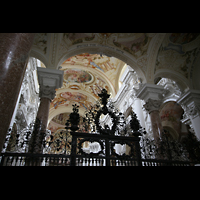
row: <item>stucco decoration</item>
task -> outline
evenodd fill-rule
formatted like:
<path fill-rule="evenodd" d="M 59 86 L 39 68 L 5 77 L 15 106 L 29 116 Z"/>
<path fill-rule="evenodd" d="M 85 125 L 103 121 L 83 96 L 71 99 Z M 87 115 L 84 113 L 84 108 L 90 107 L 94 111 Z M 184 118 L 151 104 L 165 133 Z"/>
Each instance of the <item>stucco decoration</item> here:
<path fill-rule="evenodd" d="M 162 43 L 159 49 L 156 62 L 156 65 L 154 73 L 156 74 L 160 70 L 164 70 L 164 69 L 173 71 L 177 72 L 180 76 L 189 80 L 191 75 L 190 75 L 189 71 L 190 71 L 193 65 L 193 63 L 199 51 L 198 47 L 200 43 L 200 34 L 198 33 L 169 33 L 171 34 L 167 34 Z M 164 73 L 163 76 L 164 78 Z"/>
<path fill-rule="evenodd" d="M 39 49 L 40 51 L 41 49 L 42 53 L 46 54 L 47 50 L 47 33 L 38 33 L 40 34 L 36 34 L 34 39 L 33 46 L 37 46 Z"/>
<path fill-rule="evenodd" d="M 200 34 L 200 33 L 173 33 L 169 36 L 169 40 L 174 43 L 177 44 L 185 44 L 190 42 L 196 39 Z"/>

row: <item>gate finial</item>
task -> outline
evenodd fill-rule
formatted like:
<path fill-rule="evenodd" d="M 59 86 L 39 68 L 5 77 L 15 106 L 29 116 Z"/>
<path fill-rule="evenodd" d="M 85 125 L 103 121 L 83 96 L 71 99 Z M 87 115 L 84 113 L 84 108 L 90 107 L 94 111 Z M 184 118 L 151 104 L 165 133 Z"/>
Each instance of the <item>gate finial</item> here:
<path fill-rule="evenodd" d="M 80 116 L 78 112 L 79 110 L 78 108 L 80 107 L 76 104 L 71 105 L 73 106 L 73 111 L 70 115 L 69 121 L 68 119 L 65 125 L 67 126 L 64 128 L 68 129 L 72 129 L 70 130 L 75 131 L 79 129 L 78 125 L 80 120 Z M 71 125 L 71 127 L 69 127 L 69 122 Z"/>
<path fill-rule="evenodd" d="M 102 89 L 101 93 L 97 95 L 101 98 L 101 103 L 102 103 L 104 107 L 106 107 L 107 101 L 110 96 L 110 94 L 108 94 L 106 89 Z"/>

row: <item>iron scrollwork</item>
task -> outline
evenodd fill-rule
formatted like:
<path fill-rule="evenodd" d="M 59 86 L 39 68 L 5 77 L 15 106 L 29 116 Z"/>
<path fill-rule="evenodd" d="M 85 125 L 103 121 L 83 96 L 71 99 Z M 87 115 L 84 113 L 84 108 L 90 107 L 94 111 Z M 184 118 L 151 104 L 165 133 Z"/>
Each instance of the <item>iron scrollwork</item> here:
<path fill-rule="evenodd" d="M 100 134 L 105 135 L 114 135 L 116 131 L 117 127 L 117 126 L 120 122 L 119 121 L 119 117 L 115 114 L 117 113 L 113 112 L 110 108 L 109 110 L 107 106 L 108 102 L 108 99 L 110 96 L 105 89 L 102 89 L 102 92 L 99 94 L 97 95 L 101 98 L 100 100 L 102 105 L 103 105 L 96 113 L 96 117 L 95 115 L 94 120 L 96 127 Z M 102 114 L 107 115 L 107 114 L 111 117 L 112 123 L 113 124 L 111 128 L 111 130 L 108 125 L 105 124 L 103 129 L 102 126 L 100 124 L 100 117 Z"/>

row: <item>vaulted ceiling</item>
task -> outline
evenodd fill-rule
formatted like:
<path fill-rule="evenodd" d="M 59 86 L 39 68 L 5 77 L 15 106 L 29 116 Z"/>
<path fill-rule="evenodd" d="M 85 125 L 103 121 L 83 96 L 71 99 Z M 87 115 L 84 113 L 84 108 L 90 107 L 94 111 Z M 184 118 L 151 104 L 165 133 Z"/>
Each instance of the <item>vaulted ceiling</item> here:
<path fill-rule="evenodd" d="M 119 78 L 122 70 L 126 63 L 135 70 L 137 74 L 141 79 L 143 83 L 156 83 L 160 78 L 165 77 L 176 81 L 182 91 L 189 88 L 194 89 L 200 89 L 199 74 L 200 76 L 200 56 L 199 52 L 200 44 L 200 33 L 38 33 L 35 37 L 34 43 L 31 51 L 30 56 L 35 57 L 43 62 L 45 67 L 64 70 L 64 78 L 63 87 L 56 92 L 56 97 L 51 104 L 51 109 L 57 110 L 57 113 L 61 113 L 63 107 L 78 99 L 82 102 L 82 107 L 86 108 L 97 99 L 98 90 L 102 87 L 107 88 L 114 97 L 119 89 Z M 50 115 L 52 118 L 56 115 Z"/>

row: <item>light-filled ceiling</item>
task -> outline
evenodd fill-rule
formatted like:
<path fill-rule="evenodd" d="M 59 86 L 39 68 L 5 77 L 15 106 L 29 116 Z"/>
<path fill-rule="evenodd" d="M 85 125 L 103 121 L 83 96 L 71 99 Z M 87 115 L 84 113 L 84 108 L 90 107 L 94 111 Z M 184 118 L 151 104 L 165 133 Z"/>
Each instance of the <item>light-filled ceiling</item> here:
<path fill-rule="evenodd" d="M 50 105 L 50 114 L 49 119 L 50 122 L 48 128 L 53 132 L 58 129 L 64 126 L 59 119 L 65 119 L 68 113 L 72 112 L 72 105 L 76 103 L 77 105 L 78 103 L 82 116 L 87 109 L 88 109 L 99 99 L 98 95 L 104 87 L 111 95 L 111 97 L 115 97 L 119 89 L 120 82 L 119 79 L 127 65 L 122 61 L 114 57 L 109 57 L 104 55 L 96 54 L 83 53 L 69 58 L 62 63 L 60 70 L 64 70 L 63 84 L 62 88 L 56 89 L 56 97 L 52 101 Z"/>

